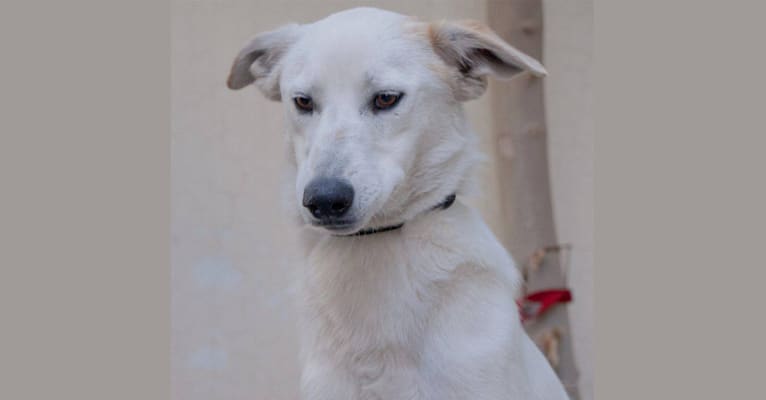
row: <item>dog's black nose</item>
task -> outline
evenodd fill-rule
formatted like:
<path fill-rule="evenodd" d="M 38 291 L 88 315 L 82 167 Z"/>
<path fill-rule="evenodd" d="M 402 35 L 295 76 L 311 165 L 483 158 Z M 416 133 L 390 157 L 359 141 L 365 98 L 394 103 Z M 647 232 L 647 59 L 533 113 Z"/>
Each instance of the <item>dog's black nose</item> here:
<path fill-rule="evenodd" d="M 321 177 L 313 180 L 305 187 L 302 205 L 307 208 L 315 218 L 322 220 L 341 217 L 349 210 L 353 202 L 354 196 L 354 190 L 352 186 L 343 179 Z"/>

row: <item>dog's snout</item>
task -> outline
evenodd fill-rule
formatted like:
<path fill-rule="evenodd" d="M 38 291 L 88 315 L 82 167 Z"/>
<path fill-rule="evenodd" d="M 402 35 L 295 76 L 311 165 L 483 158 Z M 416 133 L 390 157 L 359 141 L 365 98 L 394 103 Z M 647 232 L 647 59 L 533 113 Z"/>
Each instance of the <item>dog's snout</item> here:
<path fill-rule="evenodd" d="M 326 177 L 313 179 L 305 188 L 302 202 L 304 207 L 308 209 L 315 218 L 322 220 L 341 217 L 350 209 L 354 198 L 354 190 L 352 186 L 344 180 Z"/>

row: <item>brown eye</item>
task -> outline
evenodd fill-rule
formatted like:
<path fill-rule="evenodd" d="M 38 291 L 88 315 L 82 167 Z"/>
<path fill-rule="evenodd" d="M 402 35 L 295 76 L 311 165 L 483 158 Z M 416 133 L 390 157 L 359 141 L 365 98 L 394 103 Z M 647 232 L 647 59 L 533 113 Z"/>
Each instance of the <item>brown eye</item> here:
<path fill-rule="evenodd" d="M 305 112 L 312 112 L 314 107 L 312 99 L 310 97 L 302 96 L 298 96 L 294 98 L 294 102 L 296 106 L 300 111 Z"/>
<path fill-rule="evenodd" d="M 376 95 L 374 101 L 374 105 L 376 109 L 380 110 L 384 110 L 389 109 L 396 105 L 401 97 L 401 94 L 397 93 L 380 93 Z"/>

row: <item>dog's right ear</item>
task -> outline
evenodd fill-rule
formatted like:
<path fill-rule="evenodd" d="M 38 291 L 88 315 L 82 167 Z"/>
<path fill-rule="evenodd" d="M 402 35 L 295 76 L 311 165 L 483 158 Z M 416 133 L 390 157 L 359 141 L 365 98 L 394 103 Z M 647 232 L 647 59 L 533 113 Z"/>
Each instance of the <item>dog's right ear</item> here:
<path fill-rule="evenodd" d="M 485 91 L 487 84 L 487 76 L 492 74 L 502 78 L 510 78 L 523 71 L 527 71 L 538 77 L 546 76 L 546 70 L 538 61 L 520 51 L 507 43 L 488 27 L 479 21 L 467 21 L 446 21 L 427 24 L 427 33 L 434 50 L 453 71 L 452 82 L 458 100 L 465 101 L 477 98 Z"/>
<path fill-rule="evenodd" d="M 279 63 L 283 55 L 298 38 L 301 30 L 300 25 L 291 24 L 272 31 L 262 33 L 257 35 L 245 45 L 234 60 L 226 85 L 233 90 L 241 89 L 253 83 L 258 87 L 267 98 L 277 101 L 281 100 L 279 85 L 280 68 Z"/>

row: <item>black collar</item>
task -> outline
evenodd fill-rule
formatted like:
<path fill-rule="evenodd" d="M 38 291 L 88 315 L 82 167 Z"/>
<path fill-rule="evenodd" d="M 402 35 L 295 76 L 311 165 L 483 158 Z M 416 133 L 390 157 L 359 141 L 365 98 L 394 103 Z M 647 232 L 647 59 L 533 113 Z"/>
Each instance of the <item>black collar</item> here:
<path fill-rule="evenodd" d="M 363 229 L 355 233 L 347 235 L 342 235 L 347 237 L 354 236 L 361 236 L 390 231 L 399 229 L 404 226 L 404 222 L 398 224 L 381 227 Z M 437 210 L 444 210 L 450 207 L 454 202 L 456 198 L 456 194 L 453 193 L 448 196 L 441 202 L 435 206 L 430 209 L 430 211 Z"/>

